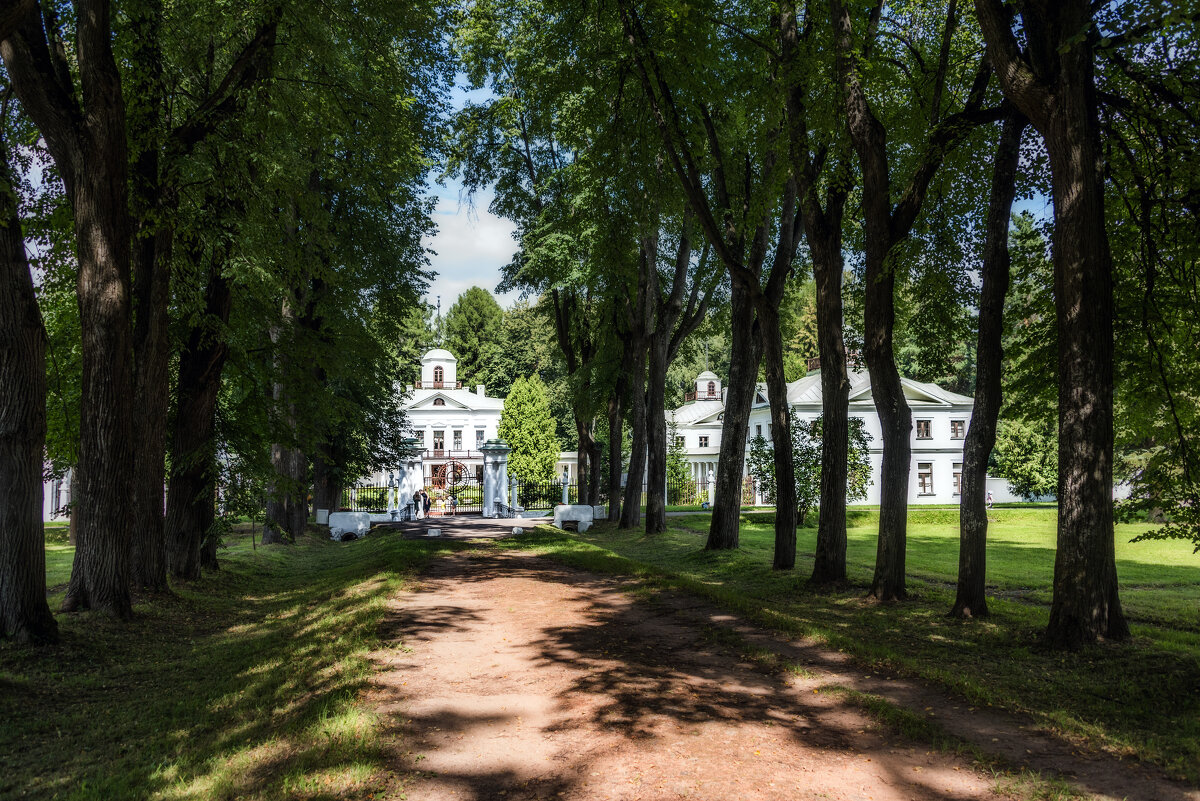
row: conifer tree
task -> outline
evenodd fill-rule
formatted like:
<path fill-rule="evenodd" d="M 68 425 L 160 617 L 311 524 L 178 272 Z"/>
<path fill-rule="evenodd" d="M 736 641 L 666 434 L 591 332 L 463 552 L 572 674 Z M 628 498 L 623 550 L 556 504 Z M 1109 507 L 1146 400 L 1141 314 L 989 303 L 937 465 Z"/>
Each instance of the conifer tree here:
<path fill-rule="evenodd" d="M 556 463 L 560 452 L 560 444 L 555 433 L 555 427 L 546 386 L 537 375 L 526 378 L 517 378 L 505 401 L 498 430 L 500 438 L 513 449 L 508 462 L 510 475 L 527 482 L 554 480 Z"/>

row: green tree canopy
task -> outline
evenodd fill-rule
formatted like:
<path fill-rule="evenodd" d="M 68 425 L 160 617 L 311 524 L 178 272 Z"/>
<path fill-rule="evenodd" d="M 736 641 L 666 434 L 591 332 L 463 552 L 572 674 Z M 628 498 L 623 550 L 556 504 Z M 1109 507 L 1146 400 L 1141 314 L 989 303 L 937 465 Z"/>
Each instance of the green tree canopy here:
<path fill-rule="evenodd" d="M 445 345 L 458 359 L 458 377 L 465 387 L 478 384 L 493 386 L 500 349 L 500 341 L 504 312 L 490 292 L 477 286 L 472 286 L 461 295 L 450 308 L 444 320 Z"/>
<path fill-rule="evenodd" d="M 510 474 L 523 481 L 552 481 L 555 477 L 555 467 L 560 451 L 560 443 L 555 432 L 555 422 L 551 412 L 547 387 L 537 375 L 516 379 L 506 399 L 499 424 L 499 435 L 512 449 L 509 461 Z"/>

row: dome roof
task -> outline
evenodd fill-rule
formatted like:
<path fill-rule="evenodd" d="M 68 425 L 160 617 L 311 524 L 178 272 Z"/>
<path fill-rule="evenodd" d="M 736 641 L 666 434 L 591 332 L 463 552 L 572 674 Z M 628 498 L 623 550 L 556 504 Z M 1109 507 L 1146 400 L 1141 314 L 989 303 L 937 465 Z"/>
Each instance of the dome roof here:
<path fill-rule="evenodd" d="M 717 380 L 718 376 L 714 373 L 710 371 L 706 370 L 697 376 L 697 380 Z"/>
<path fill-rule="evenodd" d="M 447 350 L 439 348 L 434 348 L 425 353 L 422 357 L 421 362 L 436 361 L 449 361 L 456 362 L 457 360 L 453 354 Z"/>

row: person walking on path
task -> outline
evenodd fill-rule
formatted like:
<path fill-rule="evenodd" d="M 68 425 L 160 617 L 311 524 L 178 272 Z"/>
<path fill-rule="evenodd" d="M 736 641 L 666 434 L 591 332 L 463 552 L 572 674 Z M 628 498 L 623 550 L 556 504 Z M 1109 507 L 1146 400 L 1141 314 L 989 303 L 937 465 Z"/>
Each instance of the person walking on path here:
<path fill-rule="evenodd" d="M 991 491 L 988 490 L 986 498 L 986 508 L 990 510 L 993 508 L 993 496 Z"/>
<path fill-rule="evenodd" d="M 420 489 L 413 494 L 413 502 L 415 513 L 415 517 L 419 520 L 424 518 L 424 507 Z"/>
<path fill-rule="evenodd" d="M 421 491 L 423 502 L 423 508 L 425 516 L 429 515 L 432 504 L 431 498 L 425 490 Z"/>

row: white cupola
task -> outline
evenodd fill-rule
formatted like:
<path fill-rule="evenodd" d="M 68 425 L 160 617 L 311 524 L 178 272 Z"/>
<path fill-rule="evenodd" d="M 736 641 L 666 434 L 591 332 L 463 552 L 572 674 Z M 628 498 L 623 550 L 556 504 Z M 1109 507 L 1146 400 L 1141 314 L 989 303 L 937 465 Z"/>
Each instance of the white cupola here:
<path fill-rule="evenodd" d="M 696 381 L 696 389 L 695 394 L 696 400 L 721 400 L 721 383 L 719 378 L 715 373 L 706 370 L 698 375 Z"/>
<path fill-rule="evenodd" d="M 421 388 L 430 389 L 457 389 L 457 379 L 456 370 L 457 360 L 454 355 L 445 349 L 436 348 L 425 353 L 421 360 Z"/>

